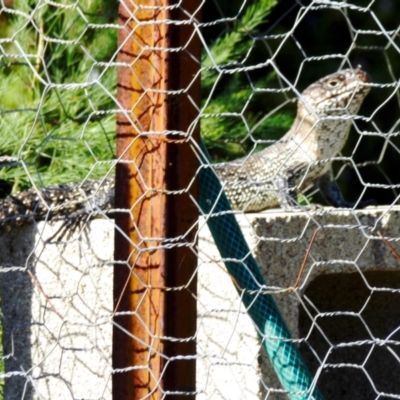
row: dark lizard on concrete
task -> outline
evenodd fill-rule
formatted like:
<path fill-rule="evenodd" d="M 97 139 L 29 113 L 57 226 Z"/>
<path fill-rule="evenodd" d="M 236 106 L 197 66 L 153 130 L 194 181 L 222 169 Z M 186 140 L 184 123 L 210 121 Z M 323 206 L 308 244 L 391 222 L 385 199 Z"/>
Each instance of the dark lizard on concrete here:
<path fill-rule="evenodd" d="M 296 194 L 311 186 L 318 186 L 328 203 L 336 207 L 354 208 L 354 206 L 363 207 L 372 203 L 368 202 L 355 204 L 345 201 L 332 175 L 332 161 L 342 149 L 346 142 L 353 120 L 370 88 L 368 84 L 370 80 L 368 74 L 359 67 L 355 69 L 347 69 L 327 76 L 310 85 L 302 94 L 298 101 L 297 114 L 292 127 L 281 140 L 262 151 L 241 159 L 213 165 L 220 178 L 233 209 L 248 212 L 255 212 L 279 206 L 290 208 L 296 205 Z M 33 221 L 85 217 L 92 218 L 112 211 L 114 204 L 114 176 L 104 179 L 87 181 L 81 184 L 70 184 L 38 189 L 32 189 L 4 198 L 0 204 L 0 227 L 7 230 L 19 225 Z"/>

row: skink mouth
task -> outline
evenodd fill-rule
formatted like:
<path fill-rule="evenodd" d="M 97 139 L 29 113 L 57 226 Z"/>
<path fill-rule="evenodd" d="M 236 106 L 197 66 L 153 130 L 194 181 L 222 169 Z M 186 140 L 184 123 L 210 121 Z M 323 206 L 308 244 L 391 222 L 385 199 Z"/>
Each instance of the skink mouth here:
<path fill-rule="evenodd" d="M 354 72 L 359 83 L 353 90 L 349 89 L 349 93 L 353 92 L 355 96 L 356 95 L 361 94 L 365 95 L 369 92 L 371 88 L 367 83 L 371 83 L 371 78 L 369 74 L 363 70 L 362 71 L 362 66 L 358 65 Z"/>
<path fill-rule="evenodd" d="M 354 71 L 353 69 L 354 74 L 350 75 L 350 76 L 346 81 L 351 83 L 345 85 L 344 89 L 341 94 L 347 93 L 350 94 L 356 94 L 368 92 L 370 90 L 370 86 L 367 84 L 371 82 L 371 79 L 368 73 L 362 70 L 362 67 L 359 65 Z M 346 86 L 349 86 L 347 90 Z"/>
<path fill-rule="evenodd" d="M 358 65 L 356 69 L 355 70 L 355 74 L 357 77 L 357 79 L 365 83 L 369 83 L 371 82 L 371 78 L 369 74 L 367 72 L 363 71 L 361 65 Z"/>
<path fill-rule="evenodd" d="M 332 106 L 332 109 L 340 109 L 345 108 L 348 104 L 356 99 L 363 98 L 367 95 L 370 90 L 370 86 L 363 84 L 366 82 L 362 81 L 363 82 L 358 82 L 358 84 L 351 87 L 338 92 L 334 94 L 332 93 L 327 93 L 325 98 L 315 103 L 314 108 L 316 110 L 325 108 L 322 106 L 328 102 L 334 102 L 336 103 L 342 100 L 345 101 L 345 106 L 339 106 L 336 104 Z"/>

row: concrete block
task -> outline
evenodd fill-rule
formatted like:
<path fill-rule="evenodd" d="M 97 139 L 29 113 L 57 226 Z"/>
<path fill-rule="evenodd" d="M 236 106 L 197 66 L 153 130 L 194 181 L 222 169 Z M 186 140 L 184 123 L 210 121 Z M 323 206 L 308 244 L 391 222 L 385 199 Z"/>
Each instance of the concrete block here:
<path fill-rule="evenodd" d="M 112 322 L 111 315 L 113 306 L 112 287 L 113 221 L 91 221 L 91 229 L 75 233 L 66 244 L 44 243 L 61 227 L 61 223 L 31 225 L 0 235 L 0 283 L 6 380 L 4 398 L 8 400 L 35 399 L 111 399 L 111 350 Z"/>
<path fill-rule="evenodd" d="M 382 240 L 381 233 L 400 254 L 400 208 L 377 208 L 359 211 L 343 211 L 324 209 L 309 213 L 299 212 L 284 213 L 278 210 L 237 216 L 268 286 L 325 398 L 335 400 L 377 398 L 385 393 L 400 396 L 400 362 L 399 343 L 400 309 L 397 305 L 400 294 L 400 265 L 389 245 Z M 112 283 L 113 221 L 96 220 L 90 223 L 89 228 L 72 235 L 67 244 L 45 243 L 60 227 L 59 223 L 49 224 L 41 223 L 0 234 L 0 286 L 2 299 L 3 341 L 6 359 L 6 376 L 5 399 L 111 399 Z M 264 355 L 259 338 L 241 303 L 233 282 L 222 263 L 204 222 L 200 219 L 198 279 L 197 382 L 198 399 L 285 399 L 277 379 Z M 306 260 L 304 271 L 300 274 L 301 264 Z M 311 236 L 319 228 L 313 243 Z M 299 287 L 293 287 L 299 277 Z"/>
<path fill-rule="evenodd" d="M 238 219 L 269 288 L 293 336 L 325 399 L 333 400 L 377 398 L 385 393 L 400 397 L 400 384 L 398 378 L 400 371 L 400 309 L 397 304 L 400 299 L 400 263 L 389 246 L 400 255 L 400 207 L 378 207 L 365 210 L 346 211 L 324 208 L 315 212 L 283 212 L 279 210 L 269 210 L 258 214 L 238 215 Z M 208 232 L 204 227 L 200 242 L 200 259 L 204 253 L 207 257 L 199 266 L 200 304 L 204 304 L 203 319 L 198 328 L 205 332 L 203 341 L 215 358 L 204 357 L 199 360 L 198 369 L 210 377 L 203 389 L 208 398 L 287 399 L 287 395 L 281 392 L 280 383 L 261 347 L 261 343 L 250 320 L 243 310 L 231 279 L 221 263 Z M 220 362 L 217 374 L 214 364 L 229 357 L 231 362 Z M 204 295 L 209 301 L 201 302 Z M 298 288 L 293 288 L 298 279 Z M 388 242 L 382 240 L 381 233 Z M 209 328 L 207 332 L 202 323 Z M 220 330 L 221 320 L 224 327 Z M 303 261 L 305 265 L 301 274 Z"/>

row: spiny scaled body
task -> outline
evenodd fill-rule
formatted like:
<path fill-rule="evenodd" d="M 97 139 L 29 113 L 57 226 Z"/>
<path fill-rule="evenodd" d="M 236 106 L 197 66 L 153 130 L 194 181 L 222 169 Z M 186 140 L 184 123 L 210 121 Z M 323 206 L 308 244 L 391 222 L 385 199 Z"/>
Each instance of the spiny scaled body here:
<path fill-rule="evenodd" d="M 226 193 L 234 209 L 250 212 L 259 211 L 281 205 L 285 208 L 291 207 L 297 192 L 312 185 L 318 185 L 327 201 L 335 207 L 353 207 L 354 205 L 344 201 L 336 184 L 332 179 L 331 166 L 333 159 L 341 150 L 345 144 L 352 124 L 352 119 L 359 109 L 370 88 L 365 84 L 369 82 L 369 75 L 358 67 L 356 70 L 348 69 L 327 76 L 310 85 L 302 94 L 299 100 L 296 118 L 291 128 L 279 142 L 254 155 L 214 166 L 221 180 Z"/>
<path fill-rule="evenodd" d="M 215 165 L 215 170 L 220 177 L 227 195 L 234 209 L 250 212 L 278 206 L 290 207 L 294 196 L 299 189 L 314 185 L 318 185 L 328 202 L 337 207 L 353 207 L 354 205 L 344 201 L 336 184 L 332 179 L 331 170 L 332 160 L 343 147 L 347 139 L 352 122 L 352 118 L 358 111 L 370 88 L 366 84 L 369 80 L 367 73 L 358 68 L 355 70 L 347 69 L 321 79 L 308 87 L 302 94 L 298 102 L 297 116 L 290 130 L 280 141 L 260 152 L 239 160 Z M 114 178 L 110 177 L 99 180 L 87 181 L 82 184 L 69 184 L 40 189 L 31 189 L 2 200 L 0 204 L 0 228 L 8 229 L 29 222 L 43 220 L 71 218 L 92 218 L 110 211 L 114 206 Z"/>
<path fill-rule="evenodd" d="M 35 189 L 31 189 L 3 199 L 0 203 L 0 228 L 10 229 L 28 222 L 54 219 L 95 217 L 102 213 L 105 214 L 114 207 L 114 186 L 115 178 L 111 178 L 87 181 L 80 185 L 76 184 L 66 184 L 47 188 Z"/>

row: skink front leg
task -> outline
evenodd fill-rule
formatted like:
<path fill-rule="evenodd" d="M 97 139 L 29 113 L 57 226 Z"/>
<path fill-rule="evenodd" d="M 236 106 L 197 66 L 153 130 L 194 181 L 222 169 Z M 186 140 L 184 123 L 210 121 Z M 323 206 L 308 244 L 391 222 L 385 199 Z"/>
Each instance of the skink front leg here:
<path fill-rule="evenodd" d="M 376 205 L 376 201 L 374 199 L 352 203 L 354 202 L 349 202 L 344 199 L 339 187 L 337 183 L 333 178 L 332 172 L 329 172 L 319 178 L 317 185 L 327 203 L 337 208 L 364 208 L 370 205 Z"/>

